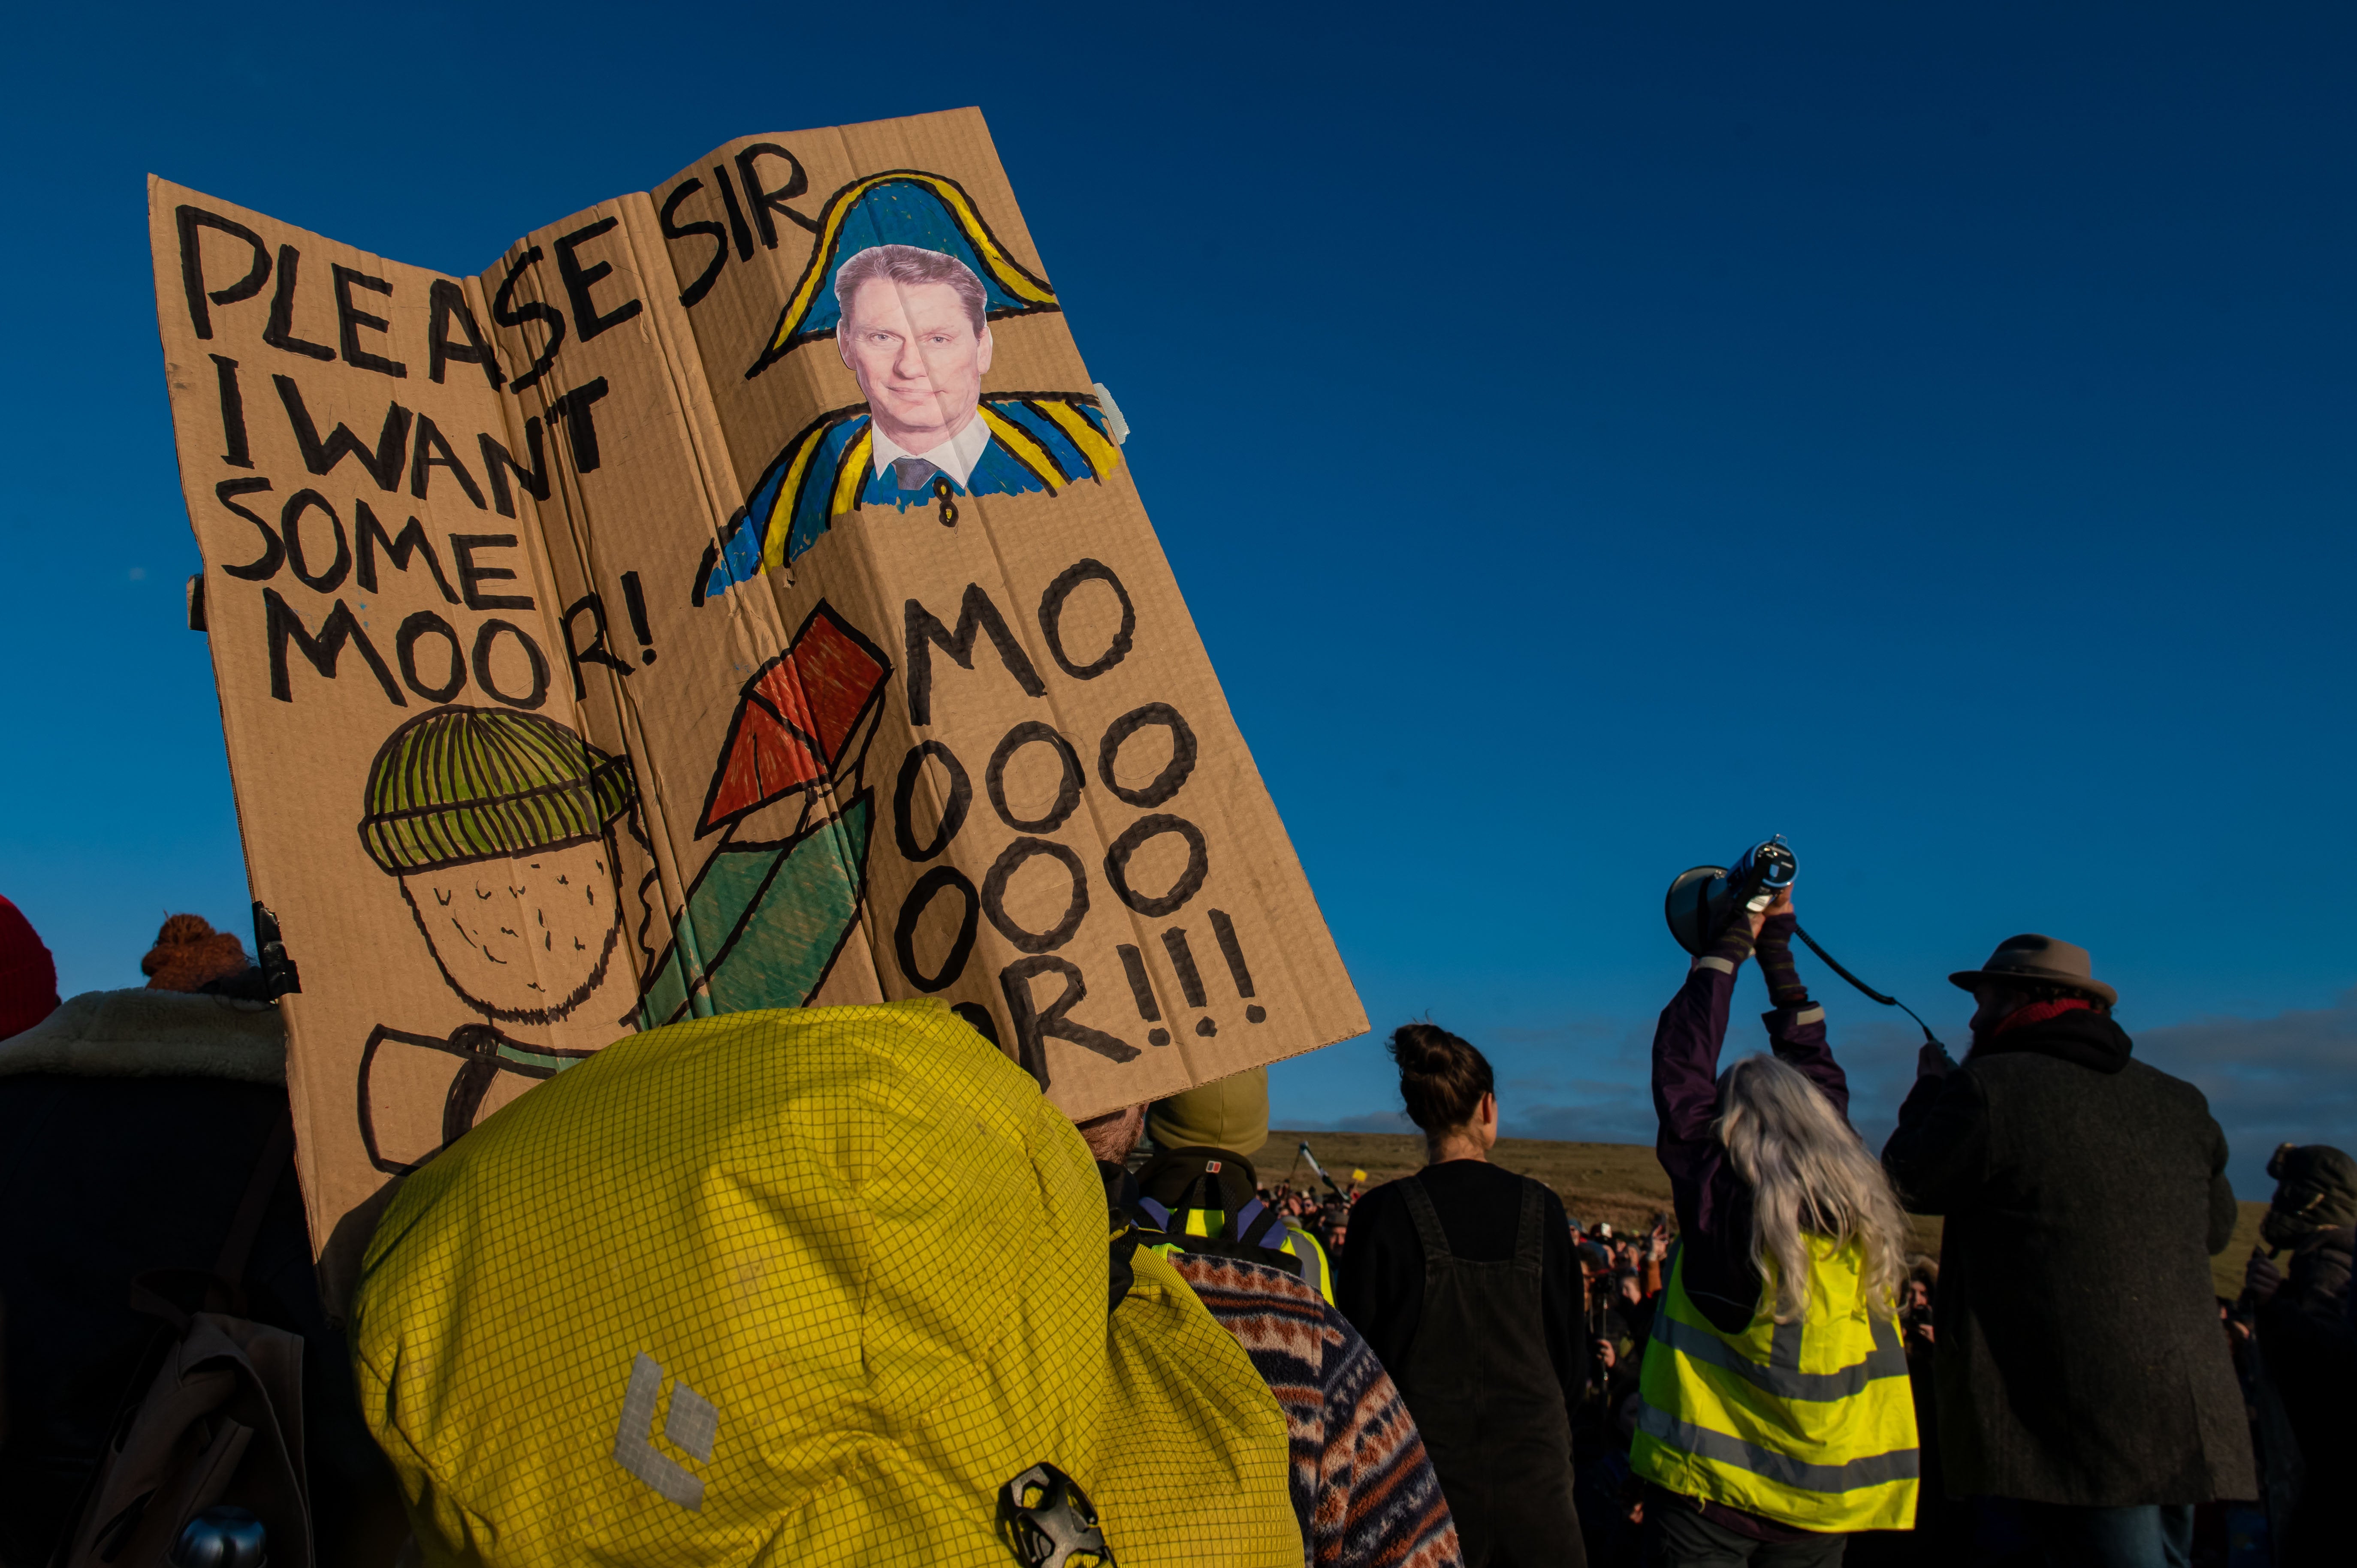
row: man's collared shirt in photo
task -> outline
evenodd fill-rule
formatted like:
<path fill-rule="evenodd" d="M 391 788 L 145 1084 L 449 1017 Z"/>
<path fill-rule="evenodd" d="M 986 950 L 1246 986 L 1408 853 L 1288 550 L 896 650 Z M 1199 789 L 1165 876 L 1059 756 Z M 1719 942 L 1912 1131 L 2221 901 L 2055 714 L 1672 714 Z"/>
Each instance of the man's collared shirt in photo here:
<path fill-rule="evenodd" d="M 987 426 L 977 410 L 955 435 L 927 452 L 911 452 L 892 440 L 879 425 L 870 424 L 874 471 L 880 478 L 895 459 L 913 456 L 929 463 L 951 478 L 962 490 L 967 488 L 970 474 L 993 439 Z"/>

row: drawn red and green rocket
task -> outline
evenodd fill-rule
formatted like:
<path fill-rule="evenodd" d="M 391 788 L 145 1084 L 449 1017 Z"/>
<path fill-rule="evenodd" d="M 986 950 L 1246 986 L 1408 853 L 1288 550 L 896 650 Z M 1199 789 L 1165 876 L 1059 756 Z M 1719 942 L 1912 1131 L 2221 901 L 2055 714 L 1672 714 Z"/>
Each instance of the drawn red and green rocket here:
<path fill-rule="evenodd" d="M 873 791 L 861 783 L 862 766 L 891 668 L 882 651 L 822 601 L 798 630 L 785 652 L 759 670 L 744 685 L 695 829 L 698 840 L 718 832 L 721 840 L 693 880 L 666 948 L 651 972 L 640 1011 L 643 1026 L 737 1010 L 803 1005 L 818 989 L 857 920 L 874 821 Z M 774 827 L 749 834 L 746 823 L 758 813 Z M 802 811 L 768 810 L 799 794 Z"/>

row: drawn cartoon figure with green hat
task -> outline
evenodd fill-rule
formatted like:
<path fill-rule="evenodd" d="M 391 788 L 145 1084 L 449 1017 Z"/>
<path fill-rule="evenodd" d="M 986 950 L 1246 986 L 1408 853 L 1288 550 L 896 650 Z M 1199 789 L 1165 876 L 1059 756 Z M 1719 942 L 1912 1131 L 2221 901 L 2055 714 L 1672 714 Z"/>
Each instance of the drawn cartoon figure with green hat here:
<path fill-rule="evenodd" d="M 611 830 L 631 809 L 637 795 L 629 760 L 606 754 L 564 725 L 532 712 L 450 705 L 425 713 L 393 731 L 369 770 L 360 836 L 372 860 L 395 878 L 449 989 L 486 1020 L 439 1037 L 378 1026 L 364 1048 L 358 1088 L 361 1131 L 373 1165 L 393 1175 L 406 1171 L 473 1125 L 499 1073 L 543 1079 L 593 1053 L 511 1040 L 496 1023 L 545 1024 L 567 1018 L 605 983 L 622 934 Z M 394 1129 L 386 1108 L 425 1101 L 447 1078 L 439 1129 Z"/>

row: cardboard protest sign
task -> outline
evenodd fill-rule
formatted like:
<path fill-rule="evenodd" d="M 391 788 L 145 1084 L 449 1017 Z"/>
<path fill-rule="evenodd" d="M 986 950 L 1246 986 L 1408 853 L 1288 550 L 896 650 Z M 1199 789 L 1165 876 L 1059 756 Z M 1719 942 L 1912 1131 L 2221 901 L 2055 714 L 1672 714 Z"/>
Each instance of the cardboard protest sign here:
<path fill-rule="evenodd" d="M 737 1009 L 942 996 L 1081 1116 L 1153 1098 L 1362 1032 L 1366 1021 L 1136 496 L 1117 411 L 1085 370 L 978 114 L 969 111 L 731 143 L 671 180 L 533 231 L 478 278 L 398 264 L 158 179 L 150 188 L 159 313 L 183 478 L 204 561 L 204 607 L 254 897 L 275 911 L 305 989 L 285 1000 L 305 1192 L 318 1243 L 388 1182 L 524 1090 L 632 1029 Z"/>

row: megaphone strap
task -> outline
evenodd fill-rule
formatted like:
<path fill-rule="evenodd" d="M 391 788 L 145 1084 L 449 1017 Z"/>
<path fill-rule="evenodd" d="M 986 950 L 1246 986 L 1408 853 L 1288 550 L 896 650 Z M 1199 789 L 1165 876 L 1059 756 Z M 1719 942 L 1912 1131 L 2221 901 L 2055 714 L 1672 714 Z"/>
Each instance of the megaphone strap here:
<path fill-rule="evenodd" d="M 1855 975 L 1835 959 L 1808 933 L 1796 924 L 1793 929 L 1795 935 L 1836 974 L 1870 999 L 1881 1004 L 1898 1007 L 1916 1022 L 1922 1030 L 1927 1042 L 1939 1046 L 1937 1038 L 1920 1016 L 1895 997 L 1879 993 Z"/>

